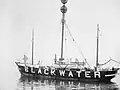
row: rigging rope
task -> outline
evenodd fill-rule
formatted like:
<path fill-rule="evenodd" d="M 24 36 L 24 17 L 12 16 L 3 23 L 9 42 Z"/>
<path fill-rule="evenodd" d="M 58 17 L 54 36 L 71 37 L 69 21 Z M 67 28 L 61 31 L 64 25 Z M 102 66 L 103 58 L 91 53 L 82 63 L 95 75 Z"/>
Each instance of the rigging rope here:
<path fill-rule="evenodd" d="M 98 64 L 100 65 L 101 65 L 101 66 L 106 64 L 110 62 L 111 61 L 113 61 L 119 64 L 120 64 L 120 62 L 119 62 L 115 60 L 111 59 L 106 62 L 102 64 Z"/>
<path fill-rule="evenodd" d="M 90 66 L 87 61 L 87 60 L 84 56 L 81 50 L 78 46 L 76 42 L 71 33 L 69 28 L 68 27 L 68 26 L 65 22 L 65 25 L 69 33 L 72 38 L 73 42 L 76 44 L 79 51 L 84 59 L 84 60 L 87 64 L 89 66 L 90 68 Z"/>

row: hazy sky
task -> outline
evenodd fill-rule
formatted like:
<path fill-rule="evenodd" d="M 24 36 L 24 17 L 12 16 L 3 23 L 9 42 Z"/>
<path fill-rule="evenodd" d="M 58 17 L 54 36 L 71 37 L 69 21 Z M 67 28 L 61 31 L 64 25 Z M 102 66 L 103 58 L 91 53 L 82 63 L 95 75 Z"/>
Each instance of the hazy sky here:
<path fill-rule="evenodd" d="M 30 59 L 31 57 L 31 32 L 34 27 L 35 35 L 35 53 L 34 57 L 36 60 L 41 60 L 46 64 L 51 64 L 54 57 L 55 52 L 56 53 L 58 58 L 60 57 L 61 29 L 61 17 L 62 15 L 59 9 L 62 5 L 60 0 L 0 0 L 0 39 L 2 44 L 0 52 L 1 56 L 2 55 L 0 60 L 4 63 L 7 63 L 7 66 L 13 65 L 15 64 L 13 64 L 16 59 L 22 59 L 24 54 L 27 54 Z M 72 34 L 76 41 L 78 46 L 82 51 L 84 55 L 87 59 L 90 64 L 95 64 L 96 50 L 96 28 L 97 30 L 96 24 L 100 24 L 101 37 L 100 38 L 100 53 L 99 51 L 100 56 L 99 58 L 101 63 L 109 59 L 110 55 L 113 59 L 120 60 L 120 54 L 119 56 L 120 50 L 120 17 L 120 1 L 118 0 L 68 0 L 67 6 L 68 10 L 66 14 L 66 22 Z M 79 53 L 74 52 L 74 47 L 72 47 L 72 51 L 67 52 L 71 52 L 76 55 L 81 54 L 78 52 Z M 76 45 L 71 45 L 74 46 Z M 73 56 L 68 56 L 71 57 Z"/>
<path fill-rule="evenodd" d="M 58 58 L 60 57 L 61 29 L 61 17 L 62 15 L 59 9 L 62 5 L 60 0 L 0 0 L 0 43 L 1 41 L 0 48 L 0 70 L 2 74 L 0 74 L 0 85 L 6 84 L 11 86 L 11 84 L 7 84 L 8 82 L 8 78 L 13 78 L 19 74 L 15 73 L 19 71 L 18 70 L 15 64 L 16 59 L 20 59 L 24 57 L 22 56 L 26 53 L 29 58 L 31 58 L 31 33 L 33 28 L 34 28 L 35 34 L 35 48 L 34 55 L 35 61 L 42 60 L 44 65 L 49 64 L 51 64 L 54 57 L 55 52 L 56 53 Z M 95 65 L 96 49 L 96 28 L 97 30 L 96 24 L 100 24 L 101 37 L 100 38 L 100 45 L 99 50 L 100 48 L 99 55 L 100 63 L 102 63 L 106 60 L 109 60 L 109 56 L 114 59 L 118 61 L 120 61 L 120 27 L 120 0 L 68 0 L 68 2 L 66 6 L 68 7 L 68 11 L 66 14 L 66 22 L 71 32 L 77 43 L 77 45 L 82 51 L 84 55 L 87 59 L 90 65 Z M 76 48 L 70 37 L 69 38 L 69 49 L 65 49 L 68 53 L 69 57 L 75 56 L 80 54 L 76 49 Z M 8 77 L 7 79 L 3 78 L 1 77 Z M 6 82 L 2 82 L 2 80 L 6 80 Z"/>

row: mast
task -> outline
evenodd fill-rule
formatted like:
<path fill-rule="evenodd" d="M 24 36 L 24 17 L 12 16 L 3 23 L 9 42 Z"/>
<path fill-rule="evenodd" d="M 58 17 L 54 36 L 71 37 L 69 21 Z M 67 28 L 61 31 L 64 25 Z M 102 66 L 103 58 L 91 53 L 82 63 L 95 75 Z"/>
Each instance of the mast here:
<path fill-rule="evenodd" d="M 62 33 L 61 46 L 61 58 L 59 59 L 60 61 L 64 60 L 63 55 L 63 51 L 64 39 L 64 31 L 65 19 L 65 14 L 67 11 L 67 7 L 64 5 L 66 4 L 68 0 L 61 0 L 61 1 L 63 5 L 60 10 L 61 10 L 62 14 Z"/>
<path fill-rule="evenodd" d="M 99 54 L 98 56 L 99 52 L 99 30 L 100 32 L 99 28 L 99 24 L 97 24 L 97 42 L 96 55 L 96 66 L 97 68 L 99 64 L 98 62 Z"/>
<path fill-rule="evenodd" d="M 32 31 L 32 66 L 34 63 L 34 28 Z"/>

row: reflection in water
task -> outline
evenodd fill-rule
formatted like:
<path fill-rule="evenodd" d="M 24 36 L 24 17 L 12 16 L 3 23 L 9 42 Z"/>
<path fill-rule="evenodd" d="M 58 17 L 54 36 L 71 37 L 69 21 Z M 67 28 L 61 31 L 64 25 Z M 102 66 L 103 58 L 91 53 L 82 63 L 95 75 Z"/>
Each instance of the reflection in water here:
<path fill-rule="evenodd" d="M 93 82 L 95 83 L 91 82 L 86 82 L 70 81 L 62 81 L 58 80 L 44 79 L 35 79 L 27 77 L 21 77 L 19 80 L 18 85 L 18 89 L 16 90 L 119 90 L 117 85 L 115 84 L 117 83 L 108 82 L 110 83 L 105 83 L 101 82 L 103 83 Z"/>

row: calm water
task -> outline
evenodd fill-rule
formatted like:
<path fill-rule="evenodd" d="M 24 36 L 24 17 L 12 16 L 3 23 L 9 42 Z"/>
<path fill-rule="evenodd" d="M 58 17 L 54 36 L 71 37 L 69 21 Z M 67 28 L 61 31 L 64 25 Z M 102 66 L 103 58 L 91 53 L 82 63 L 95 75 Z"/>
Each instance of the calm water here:
<path fill-rule="evenodd" d="M 64 81 L 48 80 L 43 80 L 45 79 L 38 80 L 27 78 L 21 77 L 23 78 L 20 78 L 17 84 L 17 90 L 120 90 L 118 85 L 117 84 L 113 82 L 109 83 L 103 83 L 105 82 L 101 83 L 85 82 L 69 81 Z"/>

